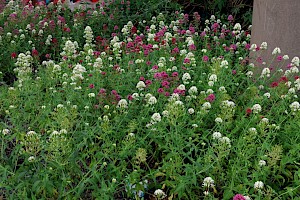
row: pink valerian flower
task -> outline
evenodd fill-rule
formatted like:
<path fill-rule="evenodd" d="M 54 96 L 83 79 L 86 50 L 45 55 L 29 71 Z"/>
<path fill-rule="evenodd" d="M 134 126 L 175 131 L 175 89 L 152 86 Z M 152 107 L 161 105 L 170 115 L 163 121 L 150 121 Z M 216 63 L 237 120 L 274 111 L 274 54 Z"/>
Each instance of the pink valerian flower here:
<path fill-rule="evenodd" d="M 277 60 L 278 62 L 282 61 L 283 57 L 284 56 L 279 55 L 278 57 L 277 55 Z"/>
<path fill-rule="evenodd" d="M 207 34 L 206 33 L 204 30 L 203 32 L 201 32 L 200 36 L 203 37 Z"/>
<path fill-rule="evenodd" d="M 152 81 L 150 80 L 146 80 L 145 82 L 146 86 L 148 86 L 152 84 Z"/>
<path fill-rule="evenodd" d="M 279 80 L 279 82 L 284 82 L 284 83 L 288 82 L 288 78 L 286 76 L 282 76 Z"/>
<path fill-rule="evenodd" d="M 170 95 L 170 93 L 169 92 L 165 92 L 164 96 L 165 95 L 167 97 L 171 96 Z"/>
<path fill-rule="evenodd" d="M 246 200 L 246 199 L 243 195 L 239 194 L 236 194 L 233 198 L 233 200 Z"/>
<path fill-rule="evenodd" d="M 271 85 L 272 88 L 274 88 L 278 86 L 278 82 L 272 82 Z"/>
<path fill-rule="evenodd" d="M 189 45 L 189 50 L 191 51 L 196 50 L 196 46 L 194 44 L 190 44 L 192 45 Z"/>
<path fill-rule="evenodd" d="M 202 59 L 204 62 L 208 62 L 209 58 L 207 55 L 204 55 L 202 58 Z"/>
<path fill-rule="evenodd" d="M 130 102 L 131 101 L 134 99 L 132 95 L 128 95 L 127 98 Z"/>
<path fill-rule="evenodd" d="M 238 72 L 236 70 L 232 70 L 232 74 L 234 75 Z"/>
<path fill-rule="evenodd" d="M 142 75 L 139 79 L 141 81 L 145 81 L 145 79 Z"/>
<path fill-rule="evenodd" d="M 194 12 L 194 15 L 193 13 L 195 21 L 200 22 L 201 18 L 201 17 L 198 12 Z"/>
<path fill-rule="evenodd" d="M 172 52 L 170 53 L 175 54 L 179 53 L 179 49 L 180 48 L 176 47 L 172 50 Z"/>
<path fill-rule="evenodd" d="M 162 88 L 158 88 L 157 92 L 160 93 L 164 93 L 164 89 Z"/>
<path fill-rule="evenodd" d="M 11 54 L 11 58 L 15 59 L 17 57 L 17 53 L 13 52 Z"/>
<path fill-rule="evenodd" d="M 210 94 L 204 99 L 210 102 L 211 104 L 215 99 L 216 98 L 214 94 Z"/>
<path fill-rule="evenodd" d="M 246 115 L 248 116 L 252 113 L 252 109 L 251 108 L 247 108 L 246 111 Z"/>
<path fill-rule="evenodd" d="M 192 33 L 190 34 L 194 34 L 196 32 L 194 27 L 190 26 L 189 29 L 189 31 Z"/>
<path fill-rule="evenodd" d="M 190 63 L 190 59 L 186 58 L 185 58 L 183 63 L 187 64 Z"/>
<path fill-rule="evenodd" d="M 233 21 L 234 19 L 232 15 L 229 15 L 227 19 L 229 20 L 227 21 Z"/>
<path fill-rule="evenodd" d="M 175 88 L 173 92 L 173 93 L 181 95 L 185 95 L 185 90 L 181 90 L 177 88 Z"/>
<path fill-rule="evenodd" d="M 153 65 L 155 66 L 152 66 L 152 70 L 158 70 L 158 66 L 157 65 Z"/>
<path fill-rule="evenodd" d="M 236 50 L 237 49 L 237 45 L 235 44 L 231 44 L 230 47 L 230 49 Z"/>
<path fill-rule="evenodd" d="M 34 57 L 38 57 L 39 53 L 36 49 L 33 49 L 32 52 L 32 56 Z"/>
<path fill-rule="evenodd" d="M 168 88 L 169 88 L 170 83 L 168 81 L 164 80 L 165 81 L 162 81 L 161 85 L 163 86 L 161 87 Z"/>
<path fill-rule="evenodd" d="M 96 86 L 94 84 L 90 84 L 89 87 L 91 89 L 92 89 Z"/>
<path fill-rule="evenodd" d="M 178 76 L 178 72 L 173 72 L 172 75 L 172 77 L 177 77 Z"/>
<path fill-rule="evenodd" d="M 105 95 L 106 94 L 106 90 L 103 88 L 102 87 L 99 91 L 98 95 Z"/>
<path fill-rule="evenodd" d="M 248 42 L 245 46 L 245 47 L 248 51 L 251 47 L 251 46 Z"/>

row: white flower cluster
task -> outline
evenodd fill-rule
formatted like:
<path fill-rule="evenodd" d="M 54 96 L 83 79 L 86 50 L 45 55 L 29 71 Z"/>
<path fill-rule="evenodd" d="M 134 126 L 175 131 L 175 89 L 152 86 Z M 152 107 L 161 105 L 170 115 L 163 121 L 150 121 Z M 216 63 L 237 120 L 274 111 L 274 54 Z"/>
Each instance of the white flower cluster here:
<path fill-rule="evenodd" d="M 300 78 L 299 78 L 295 80 L 294 85 L 295 83 L 295 88 L 298 90 L 300 90 Z"/>
<path fill-rule="evenodd" d="M 259 190 L 263 189 L 264 187 L 264 183 L 261 181 L 256 181 L 254 184 L 254 189 Z"/>
<path fill-rule="evenodd" d="M 275 47 L 273 51 L 272 50 L 272 55 L 280 54 L 281 52 L 280 48 L 279 47 Z"/>
<path fill-rule="evenodd" d="M 221 108 L 233 110 L 232 109 L 236 108 L 235 107 L 235 103 L 233 101 L 225 100 L 226 101 L 222 101 L 221 104 Z"/>
<path fill-rule="evenodd" d="M 260 75 L 261 78 L 267 77 L 270 77 L 270 69 L 268 68 L 264 68 L 261 73 L 261 77 Z"/>
<path fill-rule="evenodd" d="M 213 86 L 216 81 L 217 83 L 217 75 L 215 74 L 211 74 L 209 77 L 208 85 L 211 87 Z"/>
<path fill-rule="evenodd" d="M 183 82 L 184 84 L 188 84 L 191 79 L 191 77 L 189 73 L 184 73 L 182 77 Z"/>
<path fill-rule="evenodd" d="M 299 67 L 299 61 L 300 63 L 299 57 L 294 57 L 291 62 L 292 63 L 292 67 L 293 66 Z"/>
<path fill-rule="evenodd" d="M 96 58 L 96 59 L 93 65 L 94 68 L 102 68 L 103 66 L 103 62 L 101 58 L 100 57 Z"/>
<path fill-rule="evenodd" d="M 231 140 L 227 137 L 224 136 L 223 138 L 222 135 L 220 132 L 214 132 L 212 136 L 214 140 L 216 140 L 222 144 L 224 144 L 228 146 L 229 147 L 231 147 Z"/>
<path fill-rule="evenodd" d="M 291 103 L 289 107 L 290 107 L 291 111 L 294 113 L 300 111 L 300 105 L 298 101 L 294 101 L 296 102 Z"/>
<path fill-rule="evenodd" d="M 267 48 L 267 42 L 262 42 L 260 47 L 262 50 L 266 50 Z"/>
<path fill-rule="evenodd" d="M 118 108 L 128 108 L 128 103 L 126 99 L 123 99 L 119 100 L 119 101 L 117 105 Z"/>
<path fill-rule="evenodd" d="M 10 134 L 10 130 L 8 129 L 3 129 L 2 132 L 3 135 L 7 135 Z"/>
<path fill-rule="evenodd" d="M 151 123 L 152 125 L 157 123 L 161 121 L 161 117 L 160 113 L 154 113 L 151 117 Z"/>
<path fill-rule="evenodd" d="M 229 64 L 227 60 L 222 60 L 224 61 L 221 61 L 220 67 L 223 68 L 228 68 L 228 64 Z"/>
<path fill-rule="evenodd" d="M 144 81 L 139 81 L 136 86 L 137 89 L 141 91 L 145 89 L 146 87 L 146 83 L 145 85 Z"/>
<path fill-rule="evenodd" d="M 72 81 L 81 80 L 85 79 L 84 78 L 82 74 L 82 73 L 86 72 L 86 68 L 79 64 L 78 64 L 73 68 L 73 72 L 71 77 Z"/>
<path fill-rule="evenodd" d="M 45 43 L 45 44 L 49 46 L 50 44 L 51 46 L 52 39 L 52 35 L 48 35 L 46 40 Z"/>
<path fill-rule="evenodd" d="M 205 178 L 204 178 L 202 186 L 207 188 L 214 187 L 214 181 L 211 177 L 207 177 Z"/>
<path fill-rule="evenodd" d="M 114 36 L 112 40 L 110 42 L 111 46 L 112 44 L 113 50 L 114 52 L 119 50 L 121 47 L 122 42 L 118 42 L 120 41 L 119 38 L 120 37 Z"/>
<path fill-rule="evenodd" d="M 91 45 L 93 40 L 93 32 L 90 26 L 86 26 L 85 30 L 84 31 L 84 36 L 83 36 L 86 40 L 86 44 Z"/>
<path fill-rule="evenodd" d="M 188 91 L 189 95 L 193 98 L 195 99 L 197 94 L 198 94 L 198 90 L 196 86 L 194 86 L 190 87 L 190 89 Z"/>
<path fill-rule="evenodd" d="M 257 113 L 261 112 L 262 109 L 260 105 L 258 104 L 256 104 L 252 106 L 252 110 L 254 114 L 259 114 Z"/>
<path fill-rule="evenodd" d="M 192 52 L 188 52 L 186 55 L 185 59 L 189 59 L 190 61 L 191 66 L 195 67 L 196 65 L 196 60 L 194 54 Z M 186 65 L 186 63 L 182 63 L 185 65 Z M 181 54 L 181 51 L 180 52 Z"/>
<path fill-rule="evenodd" d="M 156 97 L 149 93 L 145 95 L 145 100 L 146 98 L 147 105 L 153 105 L 157 103 L 157 101 Z"/>
<path fill-rule="evenodd" d="M 124 35 L 128 35 L 129 34 L 131 29 L 133 25 L 134 24 L 130 21 L 129 21 L 126 26 L 125 24 L 121 31 L 123 34 Z"/>
<path fill-rule="evenodd" d="M 24 53 L 21 53 L 18 55 L 17 62 L 14 64 L 18 67 L 14 69 L 14 73 L 15 72 L 17 73 L 17 77 L 22 81 L 22 80 L 27 79 L 32 72 L 32 68 L 30 67 L 33 60 L 32 56 L 29 54 L 25 55 Z"/>
<path fill-rule="evenodd" d="M 156 189 L 158 190 L 155 190 L 154 194 L 156 198 L 160 200 L 160 199 L 164 199 L 167 195 L 165 194 L 163 190 L 159 189 Z"/>
<path fill-rule="evenodd" d="M 71 42 L 73 41 L 68 40 L 67 42 L 66 40 L 65 46 L 63 48 L 63 52 L 60 53 L 61 56 L 74 56 L 75 53 L 76 55 L 76 49 L 78 48 L 78 44 L 77 41 Z"/>

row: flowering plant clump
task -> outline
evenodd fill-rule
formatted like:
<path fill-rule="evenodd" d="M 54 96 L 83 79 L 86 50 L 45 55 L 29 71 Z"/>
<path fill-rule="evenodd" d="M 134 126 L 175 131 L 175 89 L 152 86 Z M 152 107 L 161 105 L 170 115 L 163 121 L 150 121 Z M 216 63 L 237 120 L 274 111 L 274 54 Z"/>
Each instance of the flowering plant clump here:
<path fill-rule="evenodd" d="M 240 23 L 234 23 L 232 16 L 222 20 L 213 16 L 203 20 L 197 12 L 190 16 L 176 12 L 172 16 L 161 13 L 139 22 L 129 20 L 120 25 L 114 15 L 117 11 L 123 12 L 129 1 L 118 4 L 118 9 L 113 9 L 113 1 L 101 3 L 95 8 L 86 10 L 75 9 L 72 13 L 64 4 L 50 4 L 46 6 L 21 5 L 10 0 L 0 18 L 2 24 L 0 28 L 1 67 L 0 104 L 0 152 L 1 196 L 8 199 L 275 199 L 292 199 L 300 196 L 299 151 L 300 106 L 298 97 L 300 88 L 299 57 L 289 59 L 287 55 L 282 55 L 279 47 L 273 51 L 274 60 L 278 61 L 278 66 L 270 66 L 269 61 L 261 61 L 260 52 L 267 49 L 267 43 L 250 45 L 250 30 L 242 30 Z M 258 66 L 252 63 L 252 59 L 260 61 Z M 250 51 L 254 51 L 254 58 L 249 58 Z M 103 25 L 109 16 L 108 24 Z"/>

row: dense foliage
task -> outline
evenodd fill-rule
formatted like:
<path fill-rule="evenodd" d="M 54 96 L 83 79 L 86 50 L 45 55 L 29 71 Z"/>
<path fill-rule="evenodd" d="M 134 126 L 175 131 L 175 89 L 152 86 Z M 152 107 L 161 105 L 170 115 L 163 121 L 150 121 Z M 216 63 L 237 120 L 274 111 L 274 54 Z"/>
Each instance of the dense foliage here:
<path fill-rule="evenodd" d="M 159 14 L 154 17 L 138 19 L 136 23 L 132 22 L 129 14 L 117 15 L 125 4 L 114 2 L 100 4 L 96 10 L 78 10 L 71 12 L 61 4 L 36 7 L 30 5 L 23 7 L 10 1 L 1 18 L 0 37 L 1 71 L 5 79 L 0 87 L 0 178 L 0 196 L 9 199 L 230 199 L 292 199 L 300 196 L 300 143 L 299 130 L 300 106 L 298 98 L 300 88 L 299 69 L 299 57 L 289 59 L 287 55 L 282 55 L 279 48 L 274 49 L 273 53 L 277 66 L 271 66 L 260 58 L 260 52 L 267 48 L 267 44 L 250 45 L 250 28 L 244 31 L 239 23 L 235 23 L 232 14 L 222 21 L 213 16 L 204 20 L 204 27 L 200 26 L 202 17 L 196 12 L 189 16 L 179 12 Z M 254 52 L 255 58 L 248 59 L 250 50 Z M 249 60 L 257 59 L 258 66 L 254 66 Z M 119 16 L 127 16 L 126 23 L 121 25 L 125 21 Z"/>

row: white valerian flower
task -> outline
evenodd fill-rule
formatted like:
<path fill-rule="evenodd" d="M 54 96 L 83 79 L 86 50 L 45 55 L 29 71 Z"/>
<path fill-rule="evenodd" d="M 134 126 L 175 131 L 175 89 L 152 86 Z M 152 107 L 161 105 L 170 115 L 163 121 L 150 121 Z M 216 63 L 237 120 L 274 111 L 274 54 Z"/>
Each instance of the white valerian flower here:
<path fill-rule="evenodd" d="M 147 102 L 149 105 L 153 105 L 157 103 L 157 100 L 155 96 L 151 96 L 151 98 L 150 96 Z"/>
<path fill-rule="evenodd" d="M 223 122 L 222 118 L 218 117 L 215 119 L 216 124 L 217 123 L 222 123 Z"/>
<path fill-rule="evenodd" d="M 261 112 L 262 109 L 260 105 L 258 104 L 256 104 L 252 106 L 252 110 L 254 114 L 256 114 L 260 112 Z"/>
<path fill-rule="evenodd" d="M 211 108 L 211 104 L 209 102 L 205 102 L 202 106 L 202 108 L 206 110 Z"/>
<path fill-rule="evenodd" d="M 35 157 L 34 156 L 30 156 L 28 159 L 29 162 L 34 162 L 35 161 Z"/>
<path fill-rule="evenodd" d="M 261 78 L 268 77 L 270 77 L 270 69 L 268 68 L 264 68 L 261 73 Z"/>
<path fill-rule="evenodd" d="M 252 71 L 248 71 L 246 74 L 247 77 L 251 78 L 253 76 L 253 72 Z"/>
<path fill-rule="evenodd" d="M 144 90 L 145 87 L 146 89 L 146 85 L 143 81 L 139 81 L 136 86 L 137 89 L 140 90 Z"/>
<path fill-rule="evenodd" d="M 269 122 L 269 119 L 267 118 L 262 118 L 261 121 L 261 123 L 266 124 L 270 123 Z"/>
<path fill-rule="evenodd" d="M 217 80 L 217 75 L 216 74 L 212 74 L 211 76 L 210 74 L 209 81 L 211 81 L 216 82 Z"/>
<path fill-rule="evenodd" d="M 224 61 L 221 61 L 220 67 L 223 68 L 221 67 L 228 68 L 228 61 L 227 60 L 223 60 Z"/>
<path fill-rule="evenodd" d="M 289 107 L 290 107 L 290 108 L 293 112 L 300 111 L 300 106 L 299 102 L 295 101 L 296 102 L 291 103 Z"/>
<path fill-rule="evenodd" d="M 117 105 L 117 107 L 122 108 L 127 108 L 128 107 L 128 103 L 126 99 L 123 99 L 119 100 L 119 101 Z"/>
<path fill-rule="evenodd" d="M 162 112 L 162 114 L 164 117 L 168 117 L 169 115 L 169 111 L 165 110 Z"/>
<path fill-rule="evenodd" d="M 206 177 L 203 182 L 202 186 L 205 187 L 213 187 L 214 185 L 214 180 L 210 177 Z"/>
<path fill-rule="evenodd" d="M 195 112 L 193 108 L 189 108 L 188 111 L 189 114 L 193 114 Z"/>
<path fill-rule="evenodd" d="M 63 108 L 65 106 L 63 104 L 59 104 L 58 103 L 57 108 Z"/>
<path fill-rule="evenodd" d="M 252 51 L 256 51 L 257 47 L 257 45 L 256 44 L 252 44 L 249 50 Z"/>
<path fill-rule="evenodd" d="M 265 166 L 266 166 L 266 161 L 264 160 L 260 160 L 258 164 L 260 167 Z"/>
<path fill-rule="evenodd" d="M 214 140 L 215 139 L 219 139 L 218 140 L 222 137 L 222 134 L 219 132 L 214 132 L 212 136 Z"/>
<path fill-rule="evenodd" d="M 8 129 L 3 129 L 2 132 L 3 135 L 7 135 L 10 134 L 10 130 Z"/>
<path fill-rule="evenodd" d="M 262 42 L 261 47 L 262 51 L 264 49 L 267 49 L 267 42 Z"/>
<path fill-rule="evenodd" d="M 256 128 L 253 127 L 248 129 L 249 133 L 256 134 L 257 134 L 257 132 Z"/>
<path fill-rule="evenodd" d="M 151 118 L 151 121 L 154 123 L 160 122 L 161 120 L 161 115 L 158 113 L 154 113 Z"/>
<path fill-rule="evenodd" d="M 278 47 L 274 48 L 274 49 L 272 53 L 272 55 L 280 54 L 281 52 L 280 48 Z"/>
<path fill-rule="evenodd" d="M 220 142 L 228 145 L 231 146 L 230 142 L 231 144 L 231 140 L 227 137 L 223 137 L 219 139 Z"/>
<path fill-rule="evenodd" d="M 167 196 L 166 195 L 163 190 L 159 189 L 157 189 L 156 191 L 155 189 L 154 195 L 155 195 L 157 199 L 163 199 Z"/>
<path fill-rule="evenodd" d="M 263 189 L 264 185 L 265 184 L 261 181 L 256 181 L 254 184 L 254 189 L 259 189 L 257 190 Z"/>
<path fill-rule="evenodd" d="M 188 91 L 189 94 L 191 95 L 195 95 L 199 92 L 198 91 L 196 86 L 192 86 Z"/>
<path fill-rule="evenodd" d="M 295 66 L 299 67 L 299 61 L 300 63 L 299 58 L 300 57 L 294 57 L 291 62 L 293 66 Z"/>
<path fill-rule="evenodd" d="M 189 80 L 191 80 L 191 77 L 189 73 L 184 73 L 182 77 L 182 79 L 184 83 L 188 83 Z"/>
<path fill-rule="evenodd" d="M 270 96 L 270 93 L 265 93 L 264 96 L 268 98 L 270 98 L 271 94 Z"/>
<path fill-rule="evenodd" d="M 283 58 L 284 60 L 288 60 L 289 58 L 289 56 L 288 55 L 284 55 Z"/>
<path fill-rule="evenodd" d="M 116 183 L 117 181 L 114 177 L 112 180 L 113 183 Z"/>
<path fill-rule="evenodd" d="M 95 97 L 95 93 L 90 93 L 89 92 L 88 97 L 93 98 L 91 97 Z"/>

